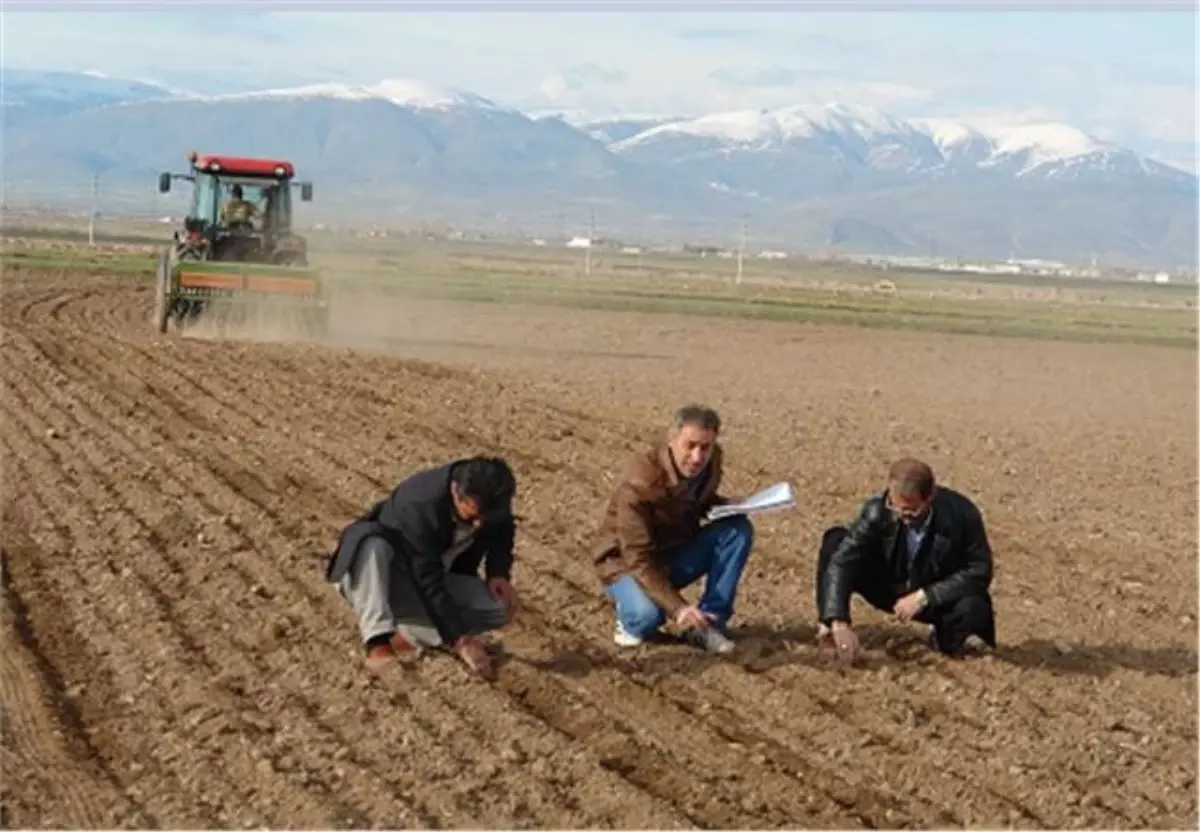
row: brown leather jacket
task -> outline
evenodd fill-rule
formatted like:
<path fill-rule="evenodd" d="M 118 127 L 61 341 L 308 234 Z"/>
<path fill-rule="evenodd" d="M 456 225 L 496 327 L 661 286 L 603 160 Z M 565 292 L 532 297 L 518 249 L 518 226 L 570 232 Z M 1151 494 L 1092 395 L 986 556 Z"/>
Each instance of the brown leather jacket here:
<path fill-rule="evenodd" d="M 626 464 L 605 507 L 600 530 L 601 539 L 593 553 L 597 573 L 602 582 L 609 585 L 625 575 L 632 575 L 651 599 L 670 616 L 688 604 L 669 581 L 668 574 L 673 560 L 697 535 L 703 517 L 712 506 L 727 501 L 718 495 L 722 477 L 723 452 L 719 444 L 715 446 L 708 467 L 690 484 L 680 477 L 666 443 L 661 443 L 633 456 Z"/>

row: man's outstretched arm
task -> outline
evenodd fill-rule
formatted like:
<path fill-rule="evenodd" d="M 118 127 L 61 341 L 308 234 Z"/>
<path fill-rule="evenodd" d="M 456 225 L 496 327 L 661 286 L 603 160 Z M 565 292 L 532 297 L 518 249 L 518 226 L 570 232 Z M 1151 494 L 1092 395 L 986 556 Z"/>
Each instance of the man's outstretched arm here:
<path fill-rule="evenodd" d="M 878 543 L 883 509 L 878 500 L 868 500 L 863 505 L 854 523 L 850 525 L 847 535 L 832 554 L 826 567 L 821 574 L 823 607 L 819 612 L 821 622 L 827 625 L 834 621 L 850 621 L 850 594 L 868 548 Z"/>

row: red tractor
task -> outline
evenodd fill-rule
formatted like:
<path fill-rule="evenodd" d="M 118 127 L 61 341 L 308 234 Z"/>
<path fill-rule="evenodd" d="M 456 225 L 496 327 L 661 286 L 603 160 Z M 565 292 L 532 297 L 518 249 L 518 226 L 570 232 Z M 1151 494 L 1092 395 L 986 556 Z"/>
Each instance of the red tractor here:
<path fill-rule="evenodd" d="M 160 173 L 159 193 L 169 193 L 173 178 L 193 182 L 191 205 L 181 231 L 174 232 L 172 244 L 159 258 L 155 319 L 158 330 L 165 333 L 172 318 L 178 325 L 211 313 L 223 324 L 235 317 L 237 308 L 262 308 L 264 298 L 280 308 L 298 308 L 306 332 L 324 332 L 328 321 L 328 298 L 319 272 L 308 266 L 306 239 L 293 232 L 292 187 L 299 187 L 301 201 L 312 200 L 312 184 L 294 182 L 294 166 L 285 160 L 251 158 L 191 152 L 188 157 L 192 168 L 189 174 Z"/>

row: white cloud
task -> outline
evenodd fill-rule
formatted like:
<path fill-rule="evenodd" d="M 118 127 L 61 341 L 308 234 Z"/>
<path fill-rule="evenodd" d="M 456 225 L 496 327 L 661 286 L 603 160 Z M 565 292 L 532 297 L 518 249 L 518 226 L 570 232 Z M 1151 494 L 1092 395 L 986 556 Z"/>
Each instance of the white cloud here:
<path fill-rule="evenodd" d="M 1166 142 L 1192 142 L 1196 137 L 1197 102 L 1196 89 L 1177 85 L 1117 85 L 1107 90 L 1106 103 L 1097 108 L 1095 118 L 1132 123 L 1141 135 L 1149 139 Z"/>

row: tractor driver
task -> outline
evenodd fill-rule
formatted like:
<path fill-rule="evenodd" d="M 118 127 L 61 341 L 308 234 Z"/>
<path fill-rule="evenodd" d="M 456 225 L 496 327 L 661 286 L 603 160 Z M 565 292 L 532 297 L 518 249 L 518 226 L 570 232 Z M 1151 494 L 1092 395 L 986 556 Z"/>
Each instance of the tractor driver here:
<path fill-rule="evenodd" d="M 221 213 L 222 223 L 227 226 L 251 224 L 251 220 L 259 213 L 257 206 L 243 199 L 243 188 L 235 183 L 231 190 L 231 198 L 223 207 Z"/>

